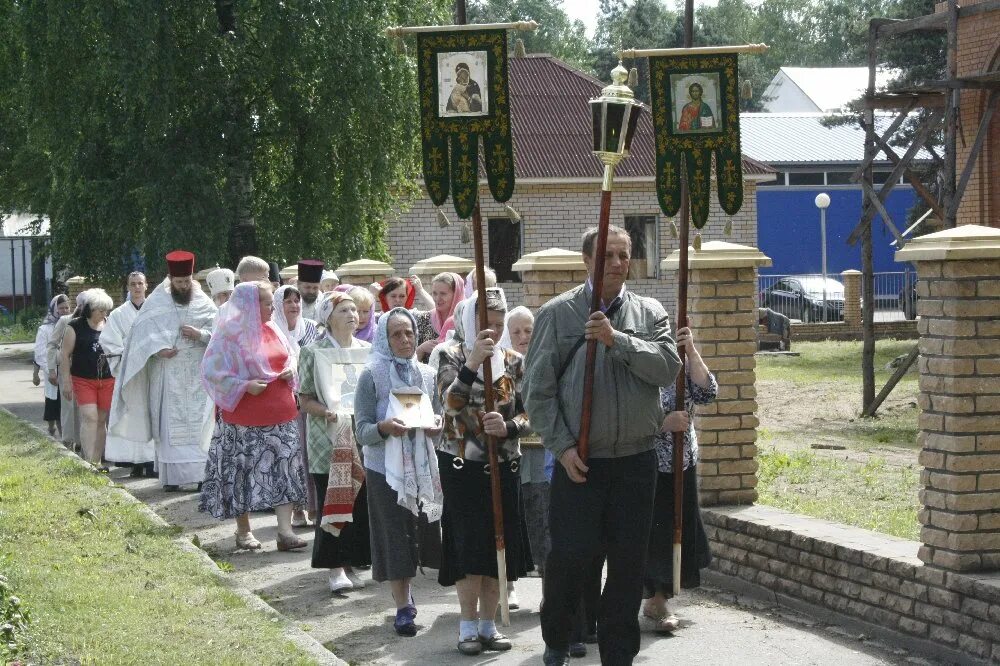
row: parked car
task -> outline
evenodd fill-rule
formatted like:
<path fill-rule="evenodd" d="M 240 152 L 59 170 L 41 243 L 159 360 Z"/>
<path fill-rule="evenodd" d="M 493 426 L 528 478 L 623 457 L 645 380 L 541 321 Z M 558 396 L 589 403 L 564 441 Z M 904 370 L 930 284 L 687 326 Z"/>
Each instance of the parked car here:
<path fill-rule="evenodd" d="M 812 322 L 823 321 L 824 285 L 823 278 L 819 276 L 794 276 L 781 279 L 760 294 L 760 305 L 802 322 Z M 826 321 L 839 321 L 843 319 L 844 305 L 844 285 L 833 278 L 826 278 Z"/>

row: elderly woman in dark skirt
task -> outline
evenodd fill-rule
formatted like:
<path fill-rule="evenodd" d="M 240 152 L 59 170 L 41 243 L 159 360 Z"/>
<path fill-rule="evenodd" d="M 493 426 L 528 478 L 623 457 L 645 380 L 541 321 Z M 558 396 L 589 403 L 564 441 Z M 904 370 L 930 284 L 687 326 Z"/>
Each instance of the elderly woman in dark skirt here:
<path fill-rule="evenodd" d="M 458 648 L 463 654 L 475 655 L 485 650 L 509 650 L 512 643 L 496 629 L 495 620 L 499 594 L 490 475 L 500 473 L 505 534 L 507 579 L 513 581 L 524 575 L 532 565 L 522 513 L 519 436 L 531 433 L 522 400 L 523 356 L 509 349 L 502 349 L 496 344 L 503 331 L 506 305 L 502 289 L 485 289 L 489 329 L 478 331 L 475 320 L 477 295 L 466 300 L 462 313 L 464 338 L 439 352 L 440 362 L 437 383 L 445 410 L 444 436 L 437 452 L 445 500 L 442 528 L 443 557 L 438 581 L 443 585 L 457 587 L 461 613 Z M 485 391 L 482 366 L 489 362 L 495 395 L 494 412 L 484 413 Z M 487 434 L 496 438 L 499 469 L 487 471 L 488 459 Z"/>
<path fill-rule="evenodd" d="M 377 582 L 389 581 L 396 607 L 395 632 L 402 636 L 415 636 L 417 629 L 414 622 L 417 612 L 410 588 L 410 582 L 420 564 L 418 555 L 417 520 L 423 512 L 431 523 L 440 519 L 443 499 L 434 450 L 434 440 L 440 433 L 440 418 L 434 415 L 434 425 L 413 427 L 403 419 L 398 395 L 421 396 L 421 401 L 429 401 L 433 414 L 440 414 L 441 408 L 436 396 L 433 370 L 416 361 L 416 323 L 412 314 L 402 308 L 394 308 L 380 318 L 367 365 L 359 377 L 355 395 L 355 417 L 358 443 L 362 444 L 368 497 L 372 566 L 372 578 Z"/>
<path fill-rule="evenodd" d="M 681 588 L 692 588 L 700 586 L 700 569 L 705 568 L 711 561 L 708 541 L 700 515 L 697 480 L 698 445 L 694 422 L 695 406 L 709 404 L 715 400 L 718 390 L 717 381 L 706 365 L 694 343 L 692 331 L 687 327 L 677 330 L 677 345 L 686 351 L 685 371 L 686 375 L 685 410 L 675 411 L 676 386 L 660 387 L 661 403 L 666 414 L 661 431 L 657 436 L 655 449 L 658 462 L 658 474 L 644 583 L 646 601 L 643 606 L 643 616 L 653 623 L 655 632 L 670 633 L 680 626 L 677 617 L 668 610 L 667 603 L 673 592 L 673 571 L 672 556 L 674 503 L 673 446 L 673 432 L 684 432 L 683 525 L 681 552 Z"/>

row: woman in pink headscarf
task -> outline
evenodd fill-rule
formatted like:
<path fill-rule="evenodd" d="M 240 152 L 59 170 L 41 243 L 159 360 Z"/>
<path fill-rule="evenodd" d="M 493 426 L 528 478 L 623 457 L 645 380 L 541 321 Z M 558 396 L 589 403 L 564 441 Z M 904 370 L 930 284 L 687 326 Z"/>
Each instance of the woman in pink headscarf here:
<path fill-rule="evenodd" d="M 262 546 L 249 530 L 248 512 L 274 509 L 278 521 L 277 550 L 284 551 L 303 548 L 308 544 L 293 533 L 291 523 L 293 506 L 306 501 L 305 478 L 298 432 L 298 412 L 294 392 L 297 387 L 295 368 L 296 355 L 281 332 L 271 320 L 273 297 L 270 284 L 249 282 L 237 285 L 230 300 L 219 309 L 216 326 L 202 362 L 203 384 L 221 413 L 211 443 L 199 508 L 217 519 L 237 519 L 236 543 L 239 548 L 255 550 Z"/>
<path fill-rule="evenodd" d="M 453 315 L 456 307 L 465 297 L 465 281 L 456 273 L 444 272 L 433 277 L 431 295 L 435 305 L 434 309 L 426 311 L 412 311 L 417 323 L 417 334 L 418 340 L 417 357 L 419 361 L 425 362 L 436 345 L 446 340 L 447 332 L 454 329 Z"/>

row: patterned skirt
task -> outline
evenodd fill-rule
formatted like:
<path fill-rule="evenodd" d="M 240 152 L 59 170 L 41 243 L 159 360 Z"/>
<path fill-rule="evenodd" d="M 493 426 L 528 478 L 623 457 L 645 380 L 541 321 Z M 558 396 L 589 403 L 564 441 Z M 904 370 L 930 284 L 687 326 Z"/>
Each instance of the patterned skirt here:
<path fill-rule="evenodd" d="M 221 420 L 217 421 L 209 452 L 198 510 L 220 519 L 232 519 L 247 512 L 269 510 L 274 507 L 290 503 L 303 503 L 306 497 L 306 483 L 296 420 L 269 426 L 244 426 L 227 423 Z"/>

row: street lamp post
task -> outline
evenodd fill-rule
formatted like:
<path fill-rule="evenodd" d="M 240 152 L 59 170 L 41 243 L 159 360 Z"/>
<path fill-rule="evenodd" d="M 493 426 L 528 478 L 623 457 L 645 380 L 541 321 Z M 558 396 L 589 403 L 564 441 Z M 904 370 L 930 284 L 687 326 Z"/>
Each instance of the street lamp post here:
<path fill-rule="evenodd" d="M 828 317 L 827 310 L 827 245 L 826 222 L 826 210 L 832 201 L 827 193 L 819 193 L 815 199 L 815 205 L 820 209 L 821 227 L 822 276 L 823 284 L 823 322 L 826 322 Z"/>

